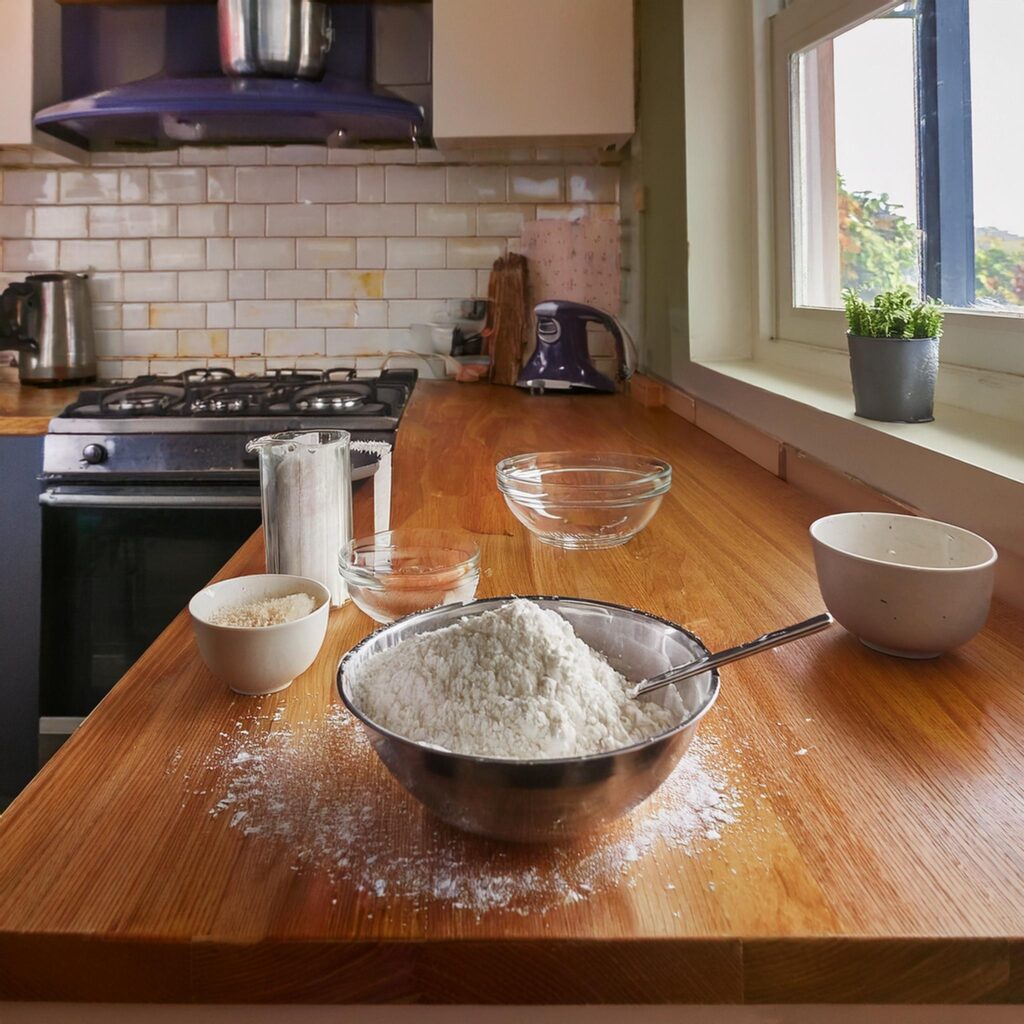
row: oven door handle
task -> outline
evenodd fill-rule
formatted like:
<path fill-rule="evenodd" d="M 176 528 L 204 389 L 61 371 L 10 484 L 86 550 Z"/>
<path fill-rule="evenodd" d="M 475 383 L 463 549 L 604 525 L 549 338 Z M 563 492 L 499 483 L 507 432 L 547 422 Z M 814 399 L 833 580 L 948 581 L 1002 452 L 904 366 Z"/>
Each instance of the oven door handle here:
<path fill-rule="evenodd" d="M 260 508 L 261 502 L 259 492 L 251 495 L 198 494 L 194 493 L 172 494 L 156 494 L 78 493 L 55 490 L 45 490 L 39 496 L 40 505 L 57 508 L 101 508 L 116 509 L 144 508 L 165 509 L 213 509 Z"/>

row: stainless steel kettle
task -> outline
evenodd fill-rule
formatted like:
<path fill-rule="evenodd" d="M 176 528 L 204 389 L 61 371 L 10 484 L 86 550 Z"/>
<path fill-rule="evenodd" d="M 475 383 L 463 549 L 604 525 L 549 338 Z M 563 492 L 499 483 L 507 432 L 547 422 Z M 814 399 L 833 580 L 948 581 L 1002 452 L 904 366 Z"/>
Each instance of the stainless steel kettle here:
<path fill-rule="evenodd" d="M 25 281 L 11 284 L 0 296 L 0 347 L 19 349 L 19 378 L 22 383 L 39 385 L 92 380 L 96 375 L 96 357 L 87 274 L 54 272 L 29 276 Z"/>

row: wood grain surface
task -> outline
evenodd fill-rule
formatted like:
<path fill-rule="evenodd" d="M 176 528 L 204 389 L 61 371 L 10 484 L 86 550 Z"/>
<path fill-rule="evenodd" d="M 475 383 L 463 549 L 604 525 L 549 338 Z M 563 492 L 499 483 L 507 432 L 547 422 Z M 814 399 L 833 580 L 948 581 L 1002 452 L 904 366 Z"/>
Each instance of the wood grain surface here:
<path fill-rule="evenodd" d="M 12 435 L 29 436 L 46 434 L 49 420 L 77 398 L 81 388 L 77 386 L 65 387 L 40 387 L 21 385 L 18 380 L 17 369 L 5 368 L 0 369 L 0 435 Z"/>
<path fill-rule="evenodd" d="M 282 694 L 250 699 L 231 694 L 199 661 L 187 617 L 181 614 L 0 820 L 0 998 L 109 1001 L 563 1003 L 1024 1002 L 1024 702 L 1021 618 L 998 604 L 984 633 L 956 653 L 927 663 L 897 660 L 867 650 L 839 628 L 722 670 L 722 698 L 700 727 L 699 741 L 736 798 L 736 820 L 685 845 L 665 840 L 631 852 L 628 839 L 642 817 L 622 824 L 610 879 L 567 900 L 552 900 L 552 878 L 604 850 L 602 836 L 564 851 L 511 848 L 462 836 L 435 822 L 396 787 L 339 707 L 333 684 L 337 660 L 374 625 L 352 605 L 333 612 L 327 640 L 314 666 Z M 822 506 L 665 409 L 647 409 L 620 396 L 529 396 L 514 389 L 426 382 L 419 384 L 402 425 L 395 460 L 394 525 L 460 525 L 478 537 L 485 571 L 479 594 L 558 593 L 632 604 L 691 627 L 714 650 L 820 610 L 807 529 Z M 628 546 L 601 552 L 566 552 L 538 545 L 512 517 L 494 486 L 494 463 L 508 454 L 555 448 L 628 451 L 661 455 L 674 465 L 674 487 L 649 527 Z M 429 850 L 447 885 L 502 865 L 535 879 L 523 908 L 466 906 L 432 875 L 421 893 L 375 885 L 371 857 L 383 861 L 382 877 L 393 877 L 417 850 Z M 229 801 L 240 760 L 277 750 L 263 779 L 310 827 L 291 833 Z M 338 855 L 321 825 L 356 792 L 367 794 L 356 831 L 362 845 Z M 222 576 L 262 571 L 262 547 L 257 535 L 226 566 Z M 357 494 L 356 517 L 369 524 L 367 489 Z"/>

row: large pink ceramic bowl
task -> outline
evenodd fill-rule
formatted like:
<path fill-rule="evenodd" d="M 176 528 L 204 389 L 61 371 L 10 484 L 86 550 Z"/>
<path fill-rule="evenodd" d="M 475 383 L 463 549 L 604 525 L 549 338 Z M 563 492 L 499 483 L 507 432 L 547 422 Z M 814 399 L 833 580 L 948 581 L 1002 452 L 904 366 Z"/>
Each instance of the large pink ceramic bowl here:
<path fill-rule="evenodd" d="M 933 520 L 887 513 L 852 512 L 823 517 L 810 526 L 819 586 L 827 608 L 838 621 L 866 645 L 883 653 L 910 658 L 931 658 L 967 642 L 983 627 L 989 613 L 997 552 L 986 539 L 961 528 Z"/>

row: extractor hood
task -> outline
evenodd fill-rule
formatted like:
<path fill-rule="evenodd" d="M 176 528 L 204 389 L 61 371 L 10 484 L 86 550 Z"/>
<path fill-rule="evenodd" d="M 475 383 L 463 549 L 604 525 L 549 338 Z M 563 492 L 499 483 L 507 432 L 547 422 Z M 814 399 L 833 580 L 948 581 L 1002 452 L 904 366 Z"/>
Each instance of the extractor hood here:
<path fill-rule="evenodd" d="M 332 8 L 336 39 L 327 57 L 326 75 L 319 81 L 268 77 L 234 77 L 221 74 L 217 40 L 217 7 L 211 4 L 168 4 L 165 8 L 84 4 L 65 5 L 62 10 L 62 76 L 64 101 L 36 112 L 35 127 L 82 148 L 99 151 L 120 146 L 168 149 L 184 144 L 293 143 L 340 145 L 395 143 L 407 145 L 424 134 L 425 117 L 419 104 L 393 94 L 376 82 L 374 70 L 374 35 L 371 5 L 335 3 Z M 429 47 L 429 38 L 418 42 Z"/>
<path fill-rule="evenodd" d="M 101 149 L 116 145 L 170 148 L 186 143 L 304 143 L 352 145 L 362 142 L 411 142 L 422 129 L 424 118 L 420 107 L 398 97 L 369 92 L 365 83 L 329 76 L 320 81 L 272 78 L 236 78 L 215 74 L 185 77 L 158 76 L 121 85 L 45 108 L 34 115 L 37 128 L 86 149 Z"/>

